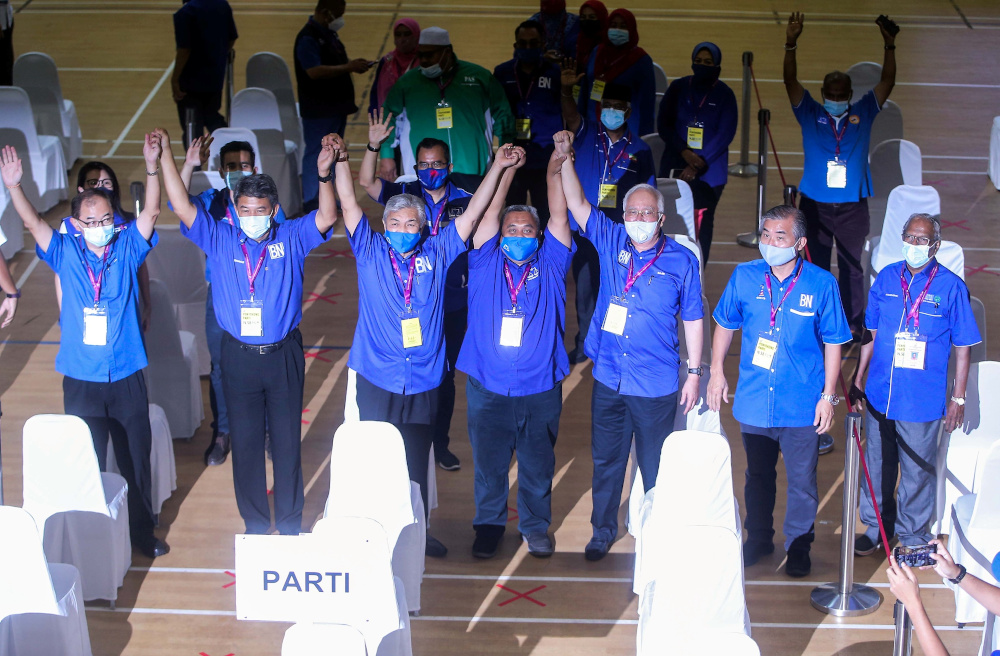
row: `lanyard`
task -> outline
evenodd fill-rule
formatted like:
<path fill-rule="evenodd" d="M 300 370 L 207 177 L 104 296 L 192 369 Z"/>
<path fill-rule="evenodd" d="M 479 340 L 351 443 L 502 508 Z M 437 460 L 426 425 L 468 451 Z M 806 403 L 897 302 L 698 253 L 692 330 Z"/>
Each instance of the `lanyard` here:
<path fill-rule="evenodd" d="M 839 134 L 834 126 L 836 121 L 835 121 L 834 117 L 827 112 L 827 116 L 829 117 L 829 123 L 828 123 L 836 141 L 835 156 L 839 160 L 841 141 L 845 135 L 848 123 L 849 123 L 848 116 L 845 115 L 842 127 Z"/>
<path fill-rule="evenodd" d="M 441 103 L 447 104 L 445 96 L 446 89 L 448 88 L 454 79 L 454 74 L 450 80 L 444 84 L 441 83 L 440 79 L 436 82 L 440 92 L 441 102 L 439 105 L 443 104 Z"/>
<path fill-rule="evenodd" d="M 512 275 L 506 258 L 503 263 L 505 276 L 508 284 L 508 289 L 511 301 L 512 309 L 517 307 L 517 298 L 520 292 L 524 287 L 531 269 L 530 263 L 526 263 L 524 272 L 516 286 L 514 284 Z"/>
<path fill-rule="evenodd" d="M 695 119 L 697 121 L 698 113 L 703 106 L 707 99 L 714 89 L 719 80 L 716 80 L 712 85 L 700 102 L 695 110 Z M 688 105 L 693 104 L 693 98 L 690 92 L 691 88 L 689 87 Z"/>
<path fill-rule="evenodd" d="M 92 286 L 94 291 L 94 306 L 96 307 L 99 303 L 104 274 L 106 270 L 106 265 L 111 249 L 111 244 L 106 246 L 102 259 L 101 270 L 96 277 L 86 257 L 86 246 L 83 246 L 84 252 L 84 263 Z"/>
<path fill-rule="evenodd" d="M 765 274 L 765 281 L 769 296 L 770 306 L 770 327 L 773 329 L 775 325 L 776 316 L 783 303 L 790 294 L 801 274 L 804 264 L 800 262 L 796 273 L 787 289 L 776 307 L 773 304 L 772 288 L 770 279 L 771 277 L 770 273 Z"/>
<path fill-rule="evenodd" d="M 249 252 L 244 243 L 241 242 L 240 245 L 244 255 L 244 261 L 248 278 L 250 295 L 253 301 L 255 293 L 255 280 L 259 273 L 267 253 L 267 249 L 263 247 L 255 268 L 251 272 Z"/>
<path fill-rule="evenodd" d="M 641 268 L 637 273 L 633 273 L 633 258 L 629 257 L 629 270 L 627 280 L 623 290 L 622 296 L 626 295 L 634 284 L 657 260 L 664 250 L 666 243 L 666 239 L 661 238 L 660 245 L 656 252 L 654 257 Z"/>
<path fill-rule="evenodd" d="M 626 143 L 616 156 L 612 162 L 610 155 L 610 150 L 605 141 L 610 139 L 602 125 L 599 142 L 601 147 L 605 165 L 604 175 L 602 181 L 611 179 L 610 176 L 620 160 L 624 157 L 628 157 L 628 151 L 631 141 L 631 136 L 628 130 L 625 135 Z M 615 144 L 611 144 L 612 149 Z"/>
<path fill-rule="evenodd" d="M 238 216 L 234 207 L 231 201 L 227 199 L 226 204 L 226 212 L 225 216 L 231 226 L 235 226 L 234 216 Z"/>
<path fill-rule="evenodd" d="M 395 273 L 403 287 L 404 304 L 408 311 L 411 307 L 412 286 L 414 278 L 415 266 L 412 262 L 408 268 L 408 279 L 404 281 L 394 254 L 390 249 L 389 254 L 391 263 Z"/>
<path fill-rule="evenodd" d="M 928 277 L 923 289 L 914 302 L 910 298 L 909 285 L 904 278 L 905 265 L 900 274 L 901 285 L 904 297 L 904 305 L 905 317 L 904 328 L 908 327 L 911 320 L 914 322 L 914 331 L 918 333 L 919 327 L 919 309 L 921 304 L 928 292 L 930 286 L 935 277 L 940 264 L 935 264 Z M 906 307 L 906 303 L 911 303 L 912 307 L 907 312 Z"/>
<path fill-rule="evenodd" d="M 441 202 L 441 207 L 438 211 L 431 224 L 430 235 L 435 236 L 438 234 L 440 223 L 448 201 L 447 192 L 446 195 Z M 434 206 L 434 201 L 424 190 L 425 202 L 432 207 Z"/>
<path fill-rule="evenodd" d="M 534 86 L 535 80 L 540 76 L 540 71 L 536 71 L 537 75 L 533 73 L 528 85 L 527 91 L 523 91 L 521 87 L 520 79 L 518 75 L 516 67 L 515 68 L 515 84 L 518 90 L 521 101 L 526 102 Z"/>

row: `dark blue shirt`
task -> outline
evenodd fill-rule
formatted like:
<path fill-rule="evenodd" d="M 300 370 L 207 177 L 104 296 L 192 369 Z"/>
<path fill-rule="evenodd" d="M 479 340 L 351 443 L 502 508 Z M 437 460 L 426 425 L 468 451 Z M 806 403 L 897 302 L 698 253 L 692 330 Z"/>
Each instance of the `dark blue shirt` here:
<path fill-rule="evenodd" d="M 764 260 L 759 259 L 737 265 L 713 314 L 715 321 L 726 330 L 742 330 L 739 377 L 733 405 L 733 416 L 741 423 L 758 427 L 800 427 L 812 425 L 815 417 L 815 408 L 825 385 L 825 344 L 844 344 L 852 339 L 843 308 L 836 279 L 828 272 L 800 259 L 801 273 L 791 292 L 776 312 L 775 328 L 769 339 L 778 343 L 770 371 L 752 363 L 759 337 L 763 333 L 769 333 L 772 302 L 765 285 L 765 277 L 771 277 L 773 306 L 778 306 L 795 273 L 780 283 L 770 272 L 770 268 Z"/>
<path fill-rule="evenodd" d="M 621 296 L 628 277 L 630 259 L 636 273 L 655 257 L 661 243 L 641 253 L 635 250 L 622 224 L 616 223 L 595 207 L 590 213 L 586 230 L 579 233 L 592 242 L 599 255 L 601 264 L 600 285 L 596 306 L 585 343 L 585 352 L 594 362 L 593 378 L 622 394 L 646 397 L 659 397 L 671 394 L 678 390 L 678 312 L 682 321 L 694 321 L 704 317 L 700 278 L 697 257 L 690 251 L 665 235 L 663 250 L 652 266 L 633 285 L 627 295 L 628 310 L 624 333 L 620 336 L 601 329 L 612 298 Z"/>
<path fill-rule="evenodd" d="M 563 129 L 563 121 L 561 109 L 560 67 L 543 60 L 531 75 L 518 71 L 516 60 L 512 59 L 497 66 L 493 74 L 503 87 L 515 117 L 515 128 L 521 133 L 520 123 L 522 119 L 530 119 L 530 138 L 526 140 L 517 139 L 516 144 L 526 148 L 527 160 L 524 166 L 528 169 L 545 169 L 554 147 L 553 135 Z"/>
<path fill-rule="evenodd" d="M 927 422 L 939 419 L 945 414 L 948 388 L 948 364 L 952 346 L 965 347 L 977 344 L 982 340 L 970 304 L 968 287 L 960 278 L 944 266 L 939 266 L 936 257 L 913 277 L 903 261 L 883 267 L 871 288 L 865 318 L 866 327 L 876 332 L 865 391 L 868 400 L 876 410 L 891 419 L 913 422 Z M 924 288 L 933 267 L 938 265 L 938 270 L 920 307 L 918 335 L 926 337 L 925 368 L 920 370 L 893 367 L 896 334 L 903 331 L 905 315 Z M 911 302 L 905 304 L 900 279 L 901 271 L 908 282 Z M 914 331 L 914 324 L 911 320 L 909 330 Z"/>
<path fill-rule="evenodd" d="M 125 378 L 148 365 L 140 323 L 137 270 L 157 240 L 156 232 L 148 242 L 131 222 L 120 229 L 110 244 L 107 259 L 99 258 L 86 246 L 82 237 L 74 237 L 54 231 L 47 252 L 36 246 L 36 254 L 59 275 L 62 289 L 62 304 L 60 314 L 61 340 L 54 366 L 58 372 L 75 379 L 94 382 L 113 382 Z M 84 308 L 94 308 L 94 289 L 87 270 L 87 263 L 96 278 L 103 272 L 99 302 L 107 311 L 107 344 L 102 346 L 84 344 Z"/>
<path fill-rule="evenodd" d="M 273 226 L 268 236 L 261 242 L 250 239 L 241 229 L 226 222 L 212 219 L 200 197 L 192 198 L 197 215 L 190 229 L 181 224 L 181 231 L 205 252 L 212 267 L 212 289 L 213 303 L 219 325 L 237 340 L 249 344 L 272 344 L 280 341 L 301 322 L 302 314 L 303 281 L 305 257 L 314 248 L 328 239 L 332 229 L 325 235 L 318 230 L 315 221 L 315 211 L 297 220 Z M 264 259 L 255 281 L 254 300 L 262 302 L 263 336 L 241 336 L 241 302 L 251 300 L 247 264 L 241 245 L 246 246 L 251 271 L 255 269 L 263 254 Z"/>
<path fill-rule="evenodd" d="M 575 168 L 588 202 L 597 209 L 601 184 L 617 184 L 615 207 L 599 207 L 600 211 L 618 223 L 623 221 L 623 202 L 626 192 L 639 183 L 655 185 L 655 168 L 651 151 L 645 142 L 628 129 L 618 141 L 613 143 L 601 124 L 584 119 L 575 136 L 574 145 L 576 154 Z M 577 230 L 577 224 L 571 215 L 571 226 Z"/>
<path fill-rule="evenodd" d="M 569 363 L 564 344 L 566 292 L 565 279 L 570 267 L 575 246 L 567 247 L 547 231 L 536 255 L 522 266 L 510 261 L 500 250 L 500 236 L 469 253 L 469 326 L 456 367 L 480 381 L 488 391 L 507 396 L 524 396 L 550 390 L 569 373 Z M 504 270 L 504 260 L 507 262 L 515 288 L 528 270 L 524 286 L 517 295 L 518 310 L 524 315 L 520 347 L 500 346 L 500 339 L 503 313 L 511 310 L 510 288 Z"/>
<path fill-rule="evenodd" d="M 226 0 L 190 0 L 173 14 L 176 49 L 187 49 L 191 51 L 188 61 L 180 75 L 180 86 L 184 92 L 217 93 L 222 90 L 231 42 L 236 40 L 238 36 L 231 8 Z"/>
<path fill-rule="evenodd" d="M 729 146 L 735 136 L 738 122 L 738 107 L 734 93 L 724 82 L 718 81 L 710 87 L 702 88 L 692 85 L 693 75 L 673 80 L 661 101 L 657 122 L 658 133 L 664 141 L 665 147 L 660 166 L 660 177 L 669 177 L 672 169 L 683 169 L 688 166 L 681 154 L 688 147 L 688 127 L 700 123 L 704 130 L 702 148 L 689 148 L 708 163 L 708 170 L 698 175 L 698 179 L 713 187 L 725 185 L 727 181 Z"/>
<path fill-rule="evenodd" d="M 631 87 L 631 113 L 627 122 L 630 130 L 635 134 L 641 136 L 655 132 L 656 93 L 653 61 L 648 54 L 638 60 L 614 79 L 604 81 Z M 589 120 L 600 120 L 597 102 L 590 99 L 596 58 L 599 48 L 595 47 L 591 54 L 587 64 L 585 78 L 581 81 L 578 108 L 581 114 Z"/>
<path fill-rule="evenodd" d="M 413 255 L 405 261 L 396 253 L 400 277 L 396 273 L 390 259 L 390 245 L 383 235 L 372 230 L 364 215 L 349 240 L 356 259 L 359 290 L 358 320 L 350 354 L 348 366 L 380 388 L 397 394 L 416 394 L 434 389 L 440 385 L 447 369 L 443 337 L 443 299 L 445 282 L 443 273 L 466 248 L 453 222 L 448 224 L 437 235 L 424 238 Z M 412 310 L 419 319 L 422 345 L 404 349 L 401 321 L 405 310 L 403 285 L 400 276 L 407 280 L 410 266 L 415 266 L 411 302 Z"/>
<path fill-rule="evenodd" d="M 580 32 L 579 15 L 569 13 L 564 10 L 556 15 L 550 15 L 537 12 L 528 19 L 542 23 L 545 31 L 544 37 L 545 41 L 544 49 L 547 51 L 554 50 L 560 53 L 564 57 L 576 57 L 577 45 Z"/>

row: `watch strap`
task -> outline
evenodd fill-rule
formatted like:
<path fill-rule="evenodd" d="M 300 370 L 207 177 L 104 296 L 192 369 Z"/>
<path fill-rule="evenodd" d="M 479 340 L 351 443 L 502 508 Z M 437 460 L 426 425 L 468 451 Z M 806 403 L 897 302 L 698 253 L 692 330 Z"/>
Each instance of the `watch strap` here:
<path fill-rule="evenodd" d="M 330 172 L 328 175 L 324 176 L 318 176 L 318 178 L 317 178 L 320 183 L 324 183 L 329 182 L 333 179 L 333 172 L 332 168 Z"/>
<path fill-rule="evenodd" d="M 690 374 L 702 376 L 703 374 L 703 367 L 699 366 L 699 367 L 692 368 L 688 368 L 688 374 Z"/>
<path fill-rule="evenodd" d="M 949 579 L 950 582 L 955 585 L 958 585 L 967 574 L 967 569 L 964 565 L 958 564 L 960 571 L 958 575 L 954 578 Z"/>
<path fill-rule="evenodd" d="M 15 293 L 12 294 L 8 293 L 6 295 L 7 298 L 18 299 L 21 297 L 21 292 L 18 288 Z"/>

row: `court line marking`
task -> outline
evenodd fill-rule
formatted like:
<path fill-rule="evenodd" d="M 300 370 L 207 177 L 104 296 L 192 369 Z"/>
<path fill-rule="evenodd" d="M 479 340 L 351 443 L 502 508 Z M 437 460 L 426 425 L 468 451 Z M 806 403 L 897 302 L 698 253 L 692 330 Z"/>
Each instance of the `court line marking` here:
<path fill-rule="evenodd" d="M 994 84 L 961 83 L 939 82 L 911 82 L 897 81 L 894 86 L 930 86 L 992 89 L 1000 88 L 1000 85 Z M 784 84 L 783 79 L 771 78 L 757 78 L 757 82 L 776 83 Z M 822 84 L 823 80 L 798 80 L 803 84 Z M 725 82 L 742 82 L 742 78 L 719 78 Z M 965 27 L 957 25 L 955 27 Z M 683 75 L 688 75 L 688 73 L 683 73 Z M 670 78 L 674 80 L 676 76 Z"/>
<path fill-rule="evenodd" d="M 19 279 L 16 284 L 16 289 L 21 289 L 24 285 L 31 274 L 39 264 L 40 260 L 36 254 Z"/>
<path fill-rule="evenodd" d="M 156 84 L 139 107 L 104 157 L 113 157 L 124 140 L 140 117 L 164 84 L 173 71 L 176 63 L 173 60 L 165 70 Z"/>
<path fill-rule="evenodd" d="M 987 161 L 990 159 L 986 156 L 974 156 L 952 155 L 932 155 L 922 154 L 922 159 L 945 159 L 966 160 Z M 779 149 L 778 154 L 782 156 L 804 156 L 804 152 L 800 151 L 780 151 Z M 757 155 L 759 151 L 755 149 L 751 149 L 747 153 Z M 360 144 L 357 148 L 361 148 Z"/>

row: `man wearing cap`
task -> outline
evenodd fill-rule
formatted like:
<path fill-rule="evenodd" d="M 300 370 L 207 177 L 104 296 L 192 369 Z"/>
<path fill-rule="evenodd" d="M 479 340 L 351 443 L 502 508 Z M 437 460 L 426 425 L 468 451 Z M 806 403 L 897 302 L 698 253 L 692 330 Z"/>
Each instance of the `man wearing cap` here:
<path fill-rule="evenodd" d="M 280 534 L 295 535 L 301 531 L 303 488 L 300 452 L 304 373 L 302 338 L 298 328 L 302 315 L 304 262 L 308 252 L 329 238 L 337 216 L 331 171 L 336 155 L 330 136 L 325 137 L 317 163 L 320 176 L 319 209 L 297 220 L 278 224 L 273 221 L 278 208 L 277 187 L 266 173 L 242 177 L 233 193 L 237 225 L 213 219 L 202 197 L 189 197 L 170 153 L 167 133 L 158 129 L 166 156 L 161 157 L 165 183 L 174 210 L 181 222 L 183 233 L 206 252 L 212 268 L 214 311 L 225 333 L 222 339 L 222 379 L 229 415 L 235 495 L 248 534 L 265 534 L 271 527 L 265 464 L 265 422 L 271 438 L 274 479 L 274 523 Z"/>
<path fill-rule="evenodd" d="M 601 278 L 597 304 L 585 345 L 586 355 L 593 360 L 592 427 L 593 479 L 593 535 L 584 552 L 587 560 L 599 560 L 606 555 L 617 534 L 619 505 L 633 433 L 639 467 L 647 491 L 655 485 L 662 444 L 673 428 L 678 401 L 687 413 L 697 401 L 702 370 L 700 359 L 690 369 L 683 390 L 678 391 L 678 314 L 682 321 L 688 353 L 702 354 L 703 307 L 698 261 L 692 252 L 661 233 L 664 215 L 663 196 L 653 185 L 637 184 L 622 198 L 624 224 L 614 221 L 586 197 L 575 167 L 562 165 L 561 175 L 567 206 L 580 227 L 580 235 L 590 241 L 598 253 Z M 572 156 L 573 133 L 564 131 L 554 136 L 556 152 L 561 156 Z"/>
<path fill-rule="evenodd" d="M 784 459 L 787 478 L 787 503 L 784 524 L 787 575 L 802 578 L 812 570 L 809 553 L 814 536 L 814 524 L 818 503 L 816 471 L 819 435 L 829 430 L 839 398 L 834 391 L 841 364 L 841 345 L 851 339 L 835 280 L 829 273 L 803 260 L 797 253 L 807 245 L 805 219 L 797 208 L 783 205 L 768 210 L 763 216 L 759 250 L 764 258 L 737 265 L 712 316 L 717 324 L 713 339 L 711 372 L 707 400 L 711 410 L 719 411 L 723 401 L 728 402 L 728 384 L 722 367 L 736 330 L 742 330 L 738 385 L 732 413 L 740 423 L 747 460 L 745 491 L 747 541 L 743 548 L 744 566 L 751 566 L 773 551 L 773 514 L 776 491 L 776 465 L 780 454 Z"/>
<path fill-rule="evenodd" d="M 400 123 L 397 135 L 402 155 L 403 171 L 409 171 L 414 163 L 415 145 L 425 138 L 432 137 L 447 143 L 451 152 L 453 167 L 452 179 L 462 188 L 474 190 L 486 172 L 493 156 L 492 140 L 495 135 L 501 143 L 511 143 L 515 137 L 514 118 L 502 87 L 487 70 L 477 65 L 458 59 L 453 50 L 448 32 L 440 27 L 429 27 L 421 31 L 418 49 L 420 67 L 404 74 L 390 90 L 383 107 L 386 112 L 392 114 L 392 124 Z M 392 141 L 381 145 L 379 175 L 386 180 L 394 180 L 397 175 Z"/>
<path fill-rule="evenodd" d="M 886 532 L 894 530 L 903 546 L 925 545 L 933 536 L 929 528 L 935 509 L 938 438 L 942 422 L 949 433 L 962 424 L 972 346 L 981 341 L 965 283 L 935 259 L 940 245 L 940 220 L 927 214 L 913 214 L 903 228 L 903 261 L 883 267 L 871 288 L 864 321 L 873 338 L 862 346 L 850 398 L 859 413 L 867 408 L 866 459 Z M 855 540 L 855 554 L 865 556 L 873 553 L 882 545 L 870 492 L 863 484 L 859 515 L 867 530 Z M 949 360 L 953 345 L 956 357 L 954 388 L 948 394 Z"/>

